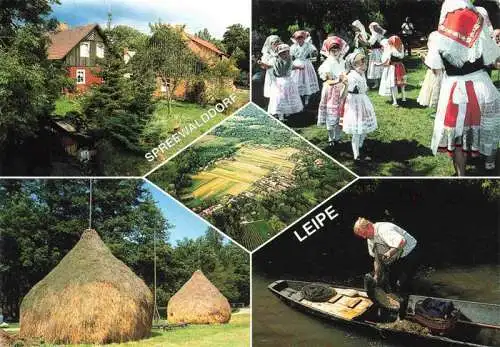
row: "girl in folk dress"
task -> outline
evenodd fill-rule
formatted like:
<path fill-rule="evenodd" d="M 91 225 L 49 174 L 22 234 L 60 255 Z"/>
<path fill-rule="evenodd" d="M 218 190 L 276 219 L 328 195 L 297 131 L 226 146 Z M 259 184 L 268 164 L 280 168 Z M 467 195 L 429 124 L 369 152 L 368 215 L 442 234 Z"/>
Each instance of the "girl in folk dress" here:
<path fill-rule="evenodd" d="M 304 67 L 304 69 L 296 69 L 292 71 L 292 77 L 298 87 L 300 95 L 304 97 L 304 106 L 307 106 L 309 102 L 309 97 L 319 91 L 319 84 L 315 69 L 309 58 L 317 53 L 316 47 L 312 44 L 309 32 L 301 30 L 294 33 L 291 39 L 294 43 L 289 50 L 292 57 L 294 66 Z"/>
<path fill-rule="evenodd" d="M 264 97 L 269 98 L 270 96 L 271 87 L 275 79 L 271 69 L 275 62 L 277 57 L 276 49 L 279 44 L 282 43 L 280 38 L 276 35 L 271 35 L 267 37 L 263 47 L 261 51 L 262 55 L 261 60 L 258 61 L 258 63 L 262 68 L 266 70 L 264 86 Z"/>
<path fill-rule="evenodd" d="M 369 24 L 369 28 L 371 35 L 368 43 L 371 48 L 369 56 L 369 64 L 367 72 L 367 79 L 375 82 L 374 88 L 378 88 L 382 74 L 383 67 L 379 66 L 382 61 L 382 55 L 383 51 L 381 42 L 385 40 L 384 35 L 387 31 L 378 24 L 379 23 L 373 22 Z"/>
<path fill-rule="evenodd" d="M 354 29 L 355 34 L 354 39 L 354 45 L 355 51 L 357 51 L 366 55 L 366 51 L 369 46 L 368 37 L 368 35 L 364 26 L 359 20 L 356 20 L 351 24 Z"/>
<path fill-rule="evenodd" d="M 434 66 L 434 69 L 429 68 L 424 79 L 417 101 L 420 105 L 425 106 L 432 108 L 436 107 L 438 102 L 442 79 L 444 66 L 442 66 L 441 61 L 431 62 L 432 56 L 427 55 L 424 62 L 427 66 Z M 430 51 L 434 40 L 435 41 L 438 34 L 437 30 L 429 35 L 427 44 Z"/>
<path fill-rule="evenodd" d="M 429 68 L 437 68 L 441 63 L 444 67 L 446 74 L 443 80 L 436 116 L 431 146 L 434 154 L 439 150 L 446 152 L 452 157 L 455 170 L 458 176 L 465 175 L 467 155 L 476 156 L 483 153 L 487 158 L 485 165 L 487 169 L 495 169 L 495 155 L 500 139 L 500 93 L 492 82 L 486 71 L 485 67 L 499 61 L 500 57 L 500 49 L 490 35 L 489 31 L 482 18 L 469 0 L 445 0 L 442 7 L 436 42 L 428 52 L 435 64 Z"/>
<path fill-rule="evenodd" d="M 397 100 L 398 88 L 401 88 L 402 96 L 402 102 L 406 101 L 406 95 L 405 91 L 406 81 L 406 71 L 402 61 L 404 57 L 404 48 L 401 39 L 397 36 L 391 36 L 385 45 L 382 57 L 382 61 L 379 65 L 384 66 L 380 83 L 379 91 L 379 95 L 384 96 L 392 96 L 393 106 L 399 106 Z"/>
<path fill-rule="evenodd" d="M 348 78 L 348 92 L 345 103 L 344 110 L 344 114 L 342 120 L 342 128 L 345 133 L 352 135 L 352 145 L 353 155 L 355 160 L 360 160 L 360 152 L 367 134 L 374 131 L 377 127 L 377 122 L 374 108 L 367 95 L 368 87 L 365 75 L 367 66 L 365 57 L 362 53 L 354 52 L 346 57 L 347 66 L 351 69 L 347 76 Z M 369 160 L 369 157 L 364 158 Z"/>
<path fill-rule="evenodd" d="M 284 121 L 287 114 L 297 113 L 303 110 L 303 106 L 296 83 L 292 79 L 291 74 L 293 69 L 303 69 L 303 67 L 293 66 L 290 54 L 290 47 L 286 44 L 280 44 L 277 48 L 277 52 L 278 56 L 272 68 L 272 72 L 275 80 L 271 87 L 270 95 L 270 99 L 268 107 L 268 113 L 272 115 L 277 115 L 280 121 Z"/>
<path fill-rule="evenodd" d="M 331 36 L 326 39 L 321 50 L 322 55 L 327 55 L 327 58 L 318 69 L 319 76 L 324 81 L 321 96 L 318 112 L 318 126 L 326 125 L 328 133 L 329 145 L 332 146 L 341 139 L 341 128 L 339 123 L 342 112 L 347 81 L 347 74 L 344 57 L 350 48 L 344 40 L 336 36 Z"/>

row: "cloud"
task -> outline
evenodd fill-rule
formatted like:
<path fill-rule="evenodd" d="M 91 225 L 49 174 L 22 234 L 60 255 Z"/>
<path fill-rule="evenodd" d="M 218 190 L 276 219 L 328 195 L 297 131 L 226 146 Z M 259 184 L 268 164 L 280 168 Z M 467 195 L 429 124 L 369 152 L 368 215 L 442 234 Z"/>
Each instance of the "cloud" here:
<path fill-rule="evenodd" d="M 239 23 L 249 28 L 251 20 L 251 0 L 212 0 L 208 1 L 192 0 L 149 0 L 140 2 L 136 0 L 62 0 L 60 5 L 54 5 L 53 8 L 55 17 L 72 25 L 78 25 L 95 22 L 103 25 L 107 22 L 107 12 L 110 8 L 113 16 L 113 25 L 124 24 L 132 26 L 142 31 L 149 32 L 148 23 L 160 21 L 173 24 L 186 24 L 188 31 L 193 33 L 206 27 L 214 37 L 221 38 L 226 29 L 230 25 Z"/>

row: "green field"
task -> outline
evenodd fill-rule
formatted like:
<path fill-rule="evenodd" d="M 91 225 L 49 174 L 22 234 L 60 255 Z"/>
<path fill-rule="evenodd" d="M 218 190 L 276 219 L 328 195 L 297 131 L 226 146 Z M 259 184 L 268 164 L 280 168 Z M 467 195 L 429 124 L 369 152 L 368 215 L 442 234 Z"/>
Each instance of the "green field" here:
<path fill-rule="evenodd" d="M 145 347 L 149 346 L 154 347 L 160 346 L 165 347 L 185 347 L 189 346 L 212 347 L 218 346 L 225 347 L 230 347 L 234 346 L 241 347 L 245 347 L 250 346 L 250 314 L 246 312 L 234 313 L 229 324 L 211 325 L 193 325 L 183 328 L 178 328 L 168 331 L 153 329 L 151 338 L 139 341 L 116 344 L 109 344 L 105 346 Z M 18 333 L 18 325 L 13 325 L 12 328 L 5 330 L 11 333 Z M 55 345 L 47 344 L 40 344 L 40 346 L 47 347 L 55 347 Z M 85 345 L 66 345 L 69 346 L 89 347 L 94 345 Z M 24 345 L 17 345 L 20 347 Z"/>
<path fill-rule="evenodd" d="M 274 235 L 276 234 L 267 221 L 255 221 L 257 222 L 252 222 L 242 225 L 243 230 L 242 237 L 242 242 L 246 247 L 250 249 L 254 249 L 262 244 Z"/>
<path fill-rule="evenodd" d="M 289 158 L 299 150 L 292 148 L 269 149 L 256 147 L 242 147 L 232 159 L 218 161 L 215 166 L 209 170 L 200 172 L 192 176 L 193 181 L 193 185 L 190 189 L 192 197 L 203 200 L 213 198 L 219 198 L 226 195 L 230 195 L 234 196 L 249 190 L 254 183 L 271 172 L 271 170 L 277 169 L 285 175 L 290 174 L 295 165 Z"/>

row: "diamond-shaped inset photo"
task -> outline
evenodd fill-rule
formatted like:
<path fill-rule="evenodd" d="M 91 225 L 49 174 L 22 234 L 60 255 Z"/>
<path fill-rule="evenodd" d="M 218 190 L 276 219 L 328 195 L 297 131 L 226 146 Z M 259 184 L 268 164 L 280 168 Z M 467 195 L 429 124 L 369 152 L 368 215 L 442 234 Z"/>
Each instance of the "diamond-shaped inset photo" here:
<path fill-rule="evenodd" d="M 29 0 L 19 4 L 2 2 L 2 24 L 0 33 L 0 176 L 35 177 L 100 176 L 141 177 L 156 167 L 244 105 L 249 101 L 250 0 L 217 0 L 201 3 L 197 0 L 139 2 L 135 0 L 90 1 L 86 0 L 63 1 L 41 0 L 35 9 Z"/>
<path fill-rule="evenodd" d="M 252 263 L 253 344 L 258 347 L 284 345 L 352 347 L 359 346 L 383 346 L 408 347 L 461 345 L 466 346 L 499 346 L 499 335 L 500 285 L 498 278 L 500 271 L 498 201 L 500 197 L 500 180 L 370 180 L 360 179 L 307 215 L 254 253 Z"/>
<path fill-rule="evenodd" d="M 250 342 L 250 254 L 146 180 L 93 180 L 53 180 L 0 180 L 0 342 L 0 346 L 86 346 L 93 345 L 176 346 L 220 345 L 221 337 L 230 346 L 248 346 Z"/>
<path fill-rule="evenodd" d="M 500 55 L 499 39 L 493 28 L 498 26 L 499 11 L 498 2 L 485 0 L 409 1 L 310 0 L 302 1 L 254 0 L 252 15 L 252 101 L 265 109 L 360 176 L 500 176 L 498 146 L 500 139 L 500 80 L 498 59 Z"/>
<path fill-rule="evenodd" d="M 253 104 L 249 104 L 212 131 L 152 174 L 148 178 L 243 246 L 250 250 L 254 249 L 339 190 L 354 179 L 353 175 Z"/>

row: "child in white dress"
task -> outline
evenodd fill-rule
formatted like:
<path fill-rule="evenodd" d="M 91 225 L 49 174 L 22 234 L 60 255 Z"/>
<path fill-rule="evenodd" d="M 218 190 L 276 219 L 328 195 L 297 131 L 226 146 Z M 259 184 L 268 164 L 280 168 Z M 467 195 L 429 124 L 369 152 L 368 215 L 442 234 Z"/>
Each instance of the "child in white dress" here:
<path fill-rule="evenodd" d="M 344 40 L 336 36 L 331 36 L 324 41 L 321 53 L 327 57 L 318 70 L 320 78 L 324 81 L 321 96 L 318 112 L 318 126 L 326 126 L 328 132 L 329 144 L 332 147 L 341 137 L 341 127 L 339 123 L 343 110 L 347 81 L 347 74 L 344 57 L 350 48 Z"/>
<path fill-rule="evenodd" d="M 391 36 L 387 41 L 382 43 L 384 49 L 382 57 L 382 63 L 378 64 L 384 67 L 382 73 L 379 90 L 379 95 L 384 96 L 392 96 L 393 106 L 399 106 L 397 100 L 398 88 L 400 88 L 402 93 L 402 101 L 405 102 L 406 98 L 405 88 L 406 84 L 406 71 L 402 61 L 404 57 L 404 47 L 401 40 L 398 36 Z"/>
<path fill-rule="evenodd" d="M 279 44 L 282 43 L 280 38 L 276 35 L 271 35 L 267 37 L 263 47 L 261 51 L 262 55 L 261 59 L 257 62 L 262 68 L 266 70 L 264 86 L 264 97 L 269 98 L 270 96 L 271 86 L 275 79 L 272 73 L 271 68 L 274 64 L 277 57 L 276 49 Z"/>
<path fill-rule="evenodd" d="M 319 84 L 315 69 L 309 58 L 317 54 L 317 48 L 312 44 L 309 32 L 301 30 L 294 33 L 291 39 L 294 43 L 289 50 L 292 57 L 294 66 L 304 67 L 301 69 L 296 69 L 292 71 L 292 77 L 298 87 L 300 96 L 304 98 L 304 106 L 308 105 L 310 96 L 318 92 L 319 90 Z"/>
<path fill-rule="evenodd" d="M 303 69 L 303 67 L 293 66 L 290 54 L 290 47 L 286 44 L 280 44 L 277 48 L 278 57 L 276 59 L 274 65 L 270 68 L 275 79 L 273 84 L 271 85 L 270 98 L 268 109 L 268 113 L 272 115 L 276 115 L 280 121 L 284 121 L 287 115 L 300 112 L 303 110 L 303 106 L 296 83 L 292 79 L 291 74 L 293 69 Z"/>
<path fill-rule="evenodd" d="M 428 69 L 419 94 L 417 101 L 421 106 L 426 106 L 430 108 L 436 107 L 439 99 L 439 94 L 440 92 L 444 66 L 443 67 L 441 61 L 434 62 L 430 62 L 431 56 L 427 55 L 424 62 L 427 66 L 439 67 L 440 68 Z M 437 31 L 434 31 L 429 35 L 427 44 L 430 51 L 432 48 L 433 40 L 436 40 Z"/>
<path fill-rule="evenodd" d="M 354 160 L 360 160 L 360 152 L 367 134 L 377 129 L 377 121 L 374 108 L 370 100 L 367 95 L 368 87 L 365 75 L 367 66 L 365 54 L 355 52 L 348 55 L 346 59 L 347 67 L 351 69 L 348 74 L 348 92 L 345 103 L 344 110 L 344 114 L 342 120 L 342 128 L 345 133 L 352 135 L 352 147 Z M 368 156 L 364 159 L 370 159 Z"/>
<path fill-rule="evenodd" d="M 383 68 L 380 64 L 382 61 L 382 56 L 383 50 L 381 42 L 385 40 L 384 35 L 387 31 L 378 24 L 379 23 L 373 22 L 369 24 L 369 28 L 371 35 L 368 42 L 370 47 L 369 62 L 367 73 L 367 79 L 374 82 L 373 88 L 378 88 L 379 86 Z"/>

